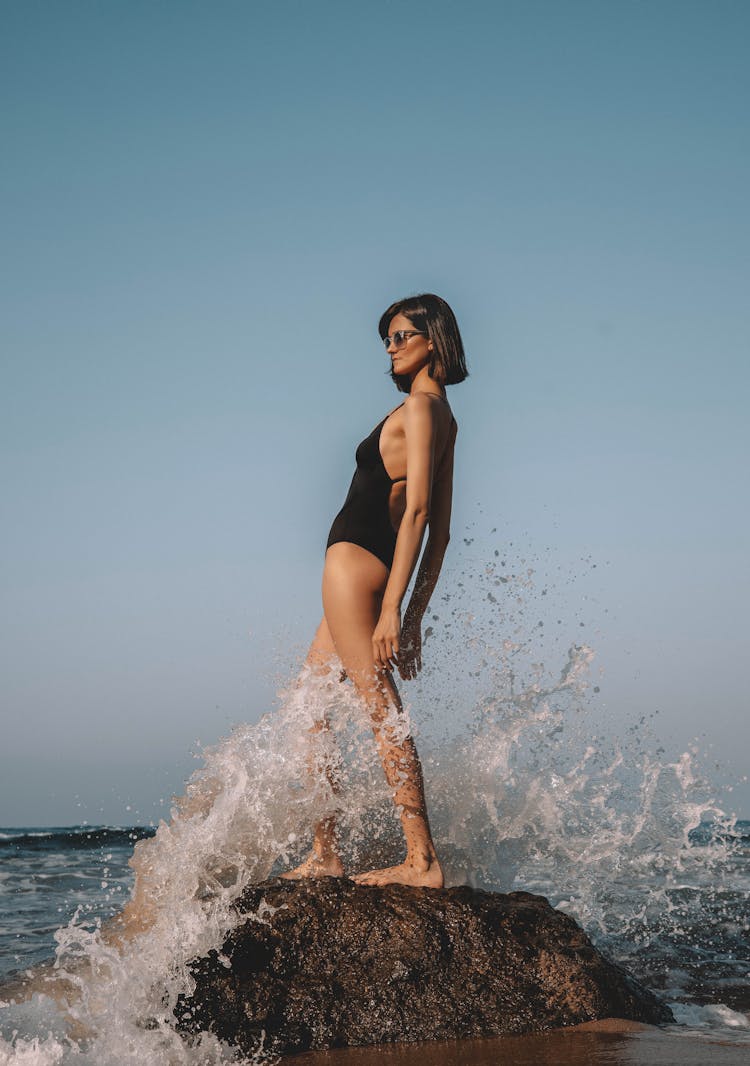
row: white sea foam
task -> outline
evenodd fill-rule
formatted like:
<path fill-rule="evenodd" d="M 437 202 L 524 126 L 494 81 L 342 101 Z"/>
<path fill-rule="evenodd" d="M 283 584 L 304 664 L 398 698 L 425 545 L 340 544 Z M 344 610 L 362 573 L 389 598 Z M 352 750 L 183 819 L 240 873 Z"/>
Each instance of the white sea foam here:
<path fill-rule="evenodd" d="M 719 1026 L 741 1031 L 750 1031 L 750 1020 L 747 1015 L 734 1010 L 722 1004 L 690 1004 L 677 1002 L 672 1004 L 672 1009 L 677 1022 L 692 1028 L 713 1029 Z"/>

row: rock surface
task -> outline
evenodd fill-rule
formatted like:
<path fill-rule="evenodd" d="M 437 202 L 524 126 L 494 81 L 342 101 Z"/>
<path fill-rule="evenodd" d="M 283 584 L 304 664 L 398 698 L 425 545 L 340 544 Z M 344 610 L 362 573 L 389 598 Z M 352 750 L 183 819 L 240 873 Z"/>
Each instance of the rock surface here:
<path fill-rule="evenodd" d="M 221 950 L 191 964 L 197 986 L 191 998 L 182 999 L 177 1008 L 178 1026 L 187 1033 L 208 1029 L 249 1055 L 263 1042 L 265 1048 L 281 1054 L 330 1047 L 527 1033 L 610 1017 L 653 1023 L 672 1022 L 671 1012 L 655 996 L 599 953 L 571 917 L 553 909 L 545 898 L 521 892 L 500 895 L 461 887 L 439 890 L 397 886 L 361 886 L 342 877 L 300 881 L 276 880 L 250 887 L 237 905 L 246 920 L 229 935 Z"/>

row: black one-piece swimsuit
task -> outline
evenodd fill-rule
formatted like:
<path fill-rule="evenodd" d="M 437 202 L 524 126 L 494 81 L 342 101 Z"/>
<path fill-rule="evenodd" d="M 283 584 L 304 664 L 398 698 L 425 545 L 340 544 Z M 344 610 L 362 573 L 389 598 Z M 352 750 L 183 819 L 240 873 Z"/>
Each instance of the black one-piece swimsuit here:
<path fill-rule="evenodd" d="M 359 445 L 356 451 L 356 469 L 344 505 L 334 520 L 329 534 L 326 549 L 335 543 L 344 541 L 356 544 L 371 552 L 390 569 L 394 555 L 397 533 L 393 527 L 390 516 L 390 496 L 392 484 L 405 478 L 391 479 L 386 470 L 381 457 L 379 445 L 381 431 L 389 415 L 387 415 Z"/>

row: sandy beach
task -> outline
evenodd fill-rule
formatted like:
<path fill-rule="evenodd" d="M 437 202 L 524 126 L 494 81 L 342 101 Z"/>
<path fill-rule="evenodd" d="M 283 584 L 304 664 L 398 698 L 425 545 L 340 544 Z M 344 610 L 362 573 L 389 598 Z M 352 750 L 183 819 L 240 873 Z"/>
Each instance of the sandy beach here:
<path fill-rule="evenodd" d="M 681 1033 L 673 1029 L 665 1030 L 614 1020 L 609 1020 L 540 1034 L 449 1042 L 339 1049 L 294 1056 L 284 1060 L 302 1066 L 453 1066 L 739 1066 L 748 1062 L 750 1051 L 747 1044 L 734 1043 L 714 1033 L 703 1035 L 692 1030 Z"/>

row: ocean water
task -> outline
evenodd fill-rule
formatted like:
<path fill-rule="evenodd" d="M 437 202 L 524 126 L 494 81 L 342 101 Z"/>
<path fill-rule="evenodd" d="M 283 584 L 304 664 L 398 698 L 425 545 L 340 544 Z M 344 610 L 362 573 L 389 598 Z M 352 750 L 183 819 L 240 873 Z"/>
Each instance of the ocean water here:
<path fill-rule="evenodd" d="M 538 585 L 532 568 L 493 556 L 467 575 L 459 573 L 437 599 L 425 630 L 425 661 L 435 664 L 402 692 L 409 700 L 399 727 L 414 732 L 422 756 L 431 818 L 447 882 L 503 891 L 519 888 L 542 894 L 578 920 L 602 950 L 667 999 L 676 1015 L 675 1035 L 705 1035 L 750 1054 L 750 824 L 724 812 L 696 748 L 666 757 L 645 724 L 642 708 L 615 733 L 605 730 L 591 644 L 540 641 L 541 605 L 555 616 L 554 598 Z M 218 945 L 235 920 L 231 903 L 247 884 L 275 875 L 307 853 L 313 821 L 335 812 L 348 871 L 399 860 L 401 851 L 398 825 L 363 708 L 336 668 L 321 676 L 292 670 L 275 706 L 210 749 L 167 820 L 154 829 L 98 826 L 0 829 L 0 1064 L 101 1066 L 203 1064 L 237 1061 L 234 1052 L 208 1034 L 188 1045 L 172 1029 L 172 1008 L 190 983 L 188 961 Z M 101 926 L 129 897 L 135 867 L 152 911 L 152 928 L 119 949 L 101 935 Z M 309 728 L 325 714 L 331 729 L 312 735 Z M 336 773 L 342 789 L 332 791 L 324 766 Z"/>

